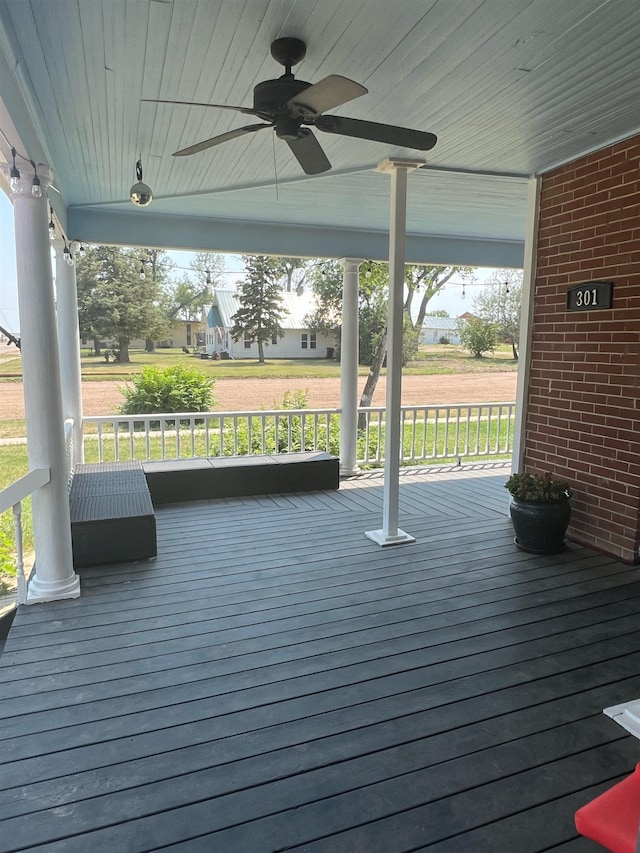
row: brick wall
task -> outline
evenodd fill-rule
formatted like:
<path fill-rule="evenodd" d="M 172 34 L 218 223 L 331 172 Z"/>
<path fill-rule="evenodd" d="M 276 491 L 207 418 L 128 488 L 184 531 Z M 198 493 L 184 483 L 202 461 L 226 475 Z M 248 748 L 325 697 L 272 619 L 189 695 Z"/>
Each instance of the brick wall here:
<path fill-rule="evenodd" d="M 569 537 L 629 561 L 638 561 L 640 534 L 640 135 L 581 159 L 544 176 L 542 186 L 536 269 L 531 372 L 525 443 L 525 468 L 536 471 L 550 470 L 570 481 L 575 491 Z M 613 310 L 566 312 L 567 288 L 591 280 L 614 281 Z"/>

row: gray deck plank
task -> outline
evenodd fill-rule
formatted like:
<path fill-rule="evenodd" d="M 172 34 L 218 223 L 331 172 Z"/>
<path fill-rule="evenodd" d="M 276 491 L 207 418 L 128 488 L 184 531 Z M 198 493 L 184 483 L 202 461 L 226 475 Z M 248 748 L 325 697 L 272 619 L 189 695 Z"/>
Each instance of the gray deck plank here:
<path fill-rule="evenodd" d="M 382 504 L 380 474 L 347 480 L 338 492 L 214 501 L 162 508 L 158 512 L 158 560 L 101 567 L 82 572 L 82 598 L 19 611 L 0 662 L 0 851 L 135 853 L 160 849 L 249 853 L 279 850 L 385 853 L 421 850 L 508 853 L 587 853 L 596 847 L 575 835 L 573 811 L 633 768 L 640 752 L 638 742 L 600 713 L 602 708 L 637 695 L 640 663 L 640 578 L 638 570 L 574 544 L 554 557 L 535 557 L 516 550 L 506 512 L 505 469 L 488 466 L 457 470 L 445 466 L 428 472 L 401 472 L 401 521 L 418 539 L 417 544 L 381 550 L 364 537 L 364 530 L 378 527 Z"/>

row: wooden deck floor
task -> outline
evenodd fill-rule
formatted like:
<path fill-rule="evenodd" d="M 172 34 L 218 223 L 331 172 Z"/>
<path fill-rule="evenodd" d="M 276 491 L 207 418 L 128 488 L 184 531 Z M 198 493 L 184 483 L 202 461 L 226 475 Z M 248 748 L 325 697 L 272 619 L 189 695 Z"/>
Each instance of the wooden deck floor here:
<path fill-rule="evenodd" d="M 155 850 L 250 853 L 287 850 L 334 853 L 422 851 L 433 853 L 585 853 L 602 849 L 575 835 L 573 811 L 629 771 L 640 758 L 640 744 L 600 712 L 605 707 L 640 695 L 640 571 L 573 544 L 557 557 L 533 557 L 516 550 L 506 514 L 505 469 L 489 468 L 402 476 L 400 525 L 418 538 L 417 544 L 380 549 L 362 534 L 381 525 L 382 485 L 378 474 L 346 482 L 339 492 L 200 503 L 158 510 L 158 560 L 83 571 L 81 599 L 20 609 L 0 661 L 0 851 L 26 850 L 53 853 L 136 853 Z"/>

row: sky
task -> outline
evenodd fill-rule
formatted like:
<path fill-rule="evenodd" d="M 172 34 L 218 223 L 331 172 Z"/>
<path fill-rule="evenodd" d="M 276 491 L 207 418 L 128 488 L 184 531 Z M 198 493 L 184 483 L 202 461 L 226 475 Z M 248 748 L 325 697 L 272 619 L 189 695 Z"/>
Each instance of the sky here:
<path fill-rule="evenodd" d="M 17 294 L 16 283 L 15 246 L 13 220 L 13 211 L 11 203 L 4 193 L 0 190 L 0 325 L 6 326 L 14 326 L 17 316 Z M 14 331 L 10 327 L 8 331 Z"/>
<path fill-rule="evenodd" d="M 17 298 L 13 212 L 11 203 L 4 193 L 0 191 L 0 324 L 16 332 L 18 302 Z M 429 302 L 429 311 L 446 310 L 450 316 L 454 317 L 472 309 L 474 297 L 481 291 L 482 285 L 495 270 L 479 268 L 475 272 L 476 284 L 469 284 L 463 289 L 460 285 L 448 284 Z M 225 260 L 227 272 L 225 276 L 225 287 L 233 288 L 242 274 L 242 262 L 238 256 L 226 255 Z M 167 252 L 178 268 L 175 274 L 180 275 L 189 268 L 194 252 Z"/>

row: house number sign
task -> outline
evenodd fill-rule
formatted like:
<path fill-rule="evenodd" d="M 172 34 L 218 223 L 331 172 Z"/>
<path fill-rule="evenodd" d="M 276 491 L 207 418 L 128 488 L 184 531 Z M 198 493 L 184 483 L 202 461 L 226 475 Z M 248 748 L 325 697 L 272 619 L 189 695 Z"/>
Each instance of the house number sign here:
<path fill-rule="evenodd" d="M 576 311 L 606 309 L 611 309 L 613 301 L 613 282 L 591 281 L 576 285 L 567 291 L 567 311 Z"/>

